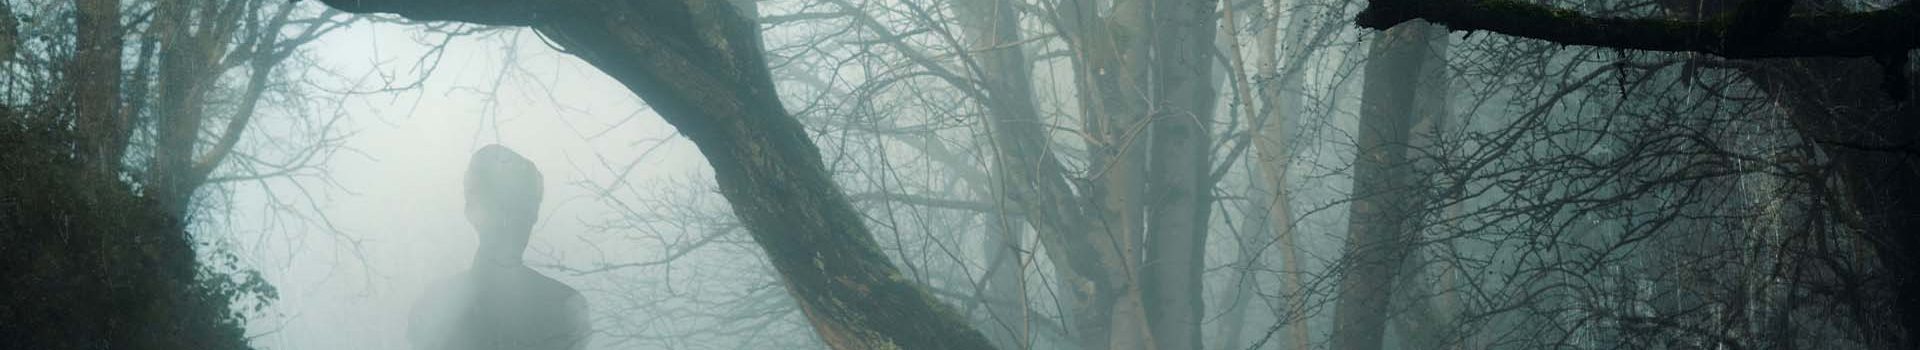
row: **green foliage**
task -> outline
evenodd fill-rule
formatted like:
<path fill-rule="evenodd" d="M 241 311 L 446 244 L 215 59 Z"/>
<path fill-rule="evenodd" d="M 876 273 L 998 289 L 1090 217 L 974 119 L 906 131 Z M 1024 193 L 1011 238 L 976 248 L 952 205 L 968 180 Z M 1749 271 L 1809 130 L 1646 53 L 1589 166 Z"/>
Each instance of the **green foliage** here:
<path fill-rule="evenodd" d="M 256 309 L 276 295 L 256 274 L 216 272 L 234 270 L 231 255 L 209 254 L 226 263 L 220 271 L 203 267 L 196 259 L 194 244 L 179 220 L 165 216 L 152 201 L 142 197 L 137 186 L 94 170 L 73 156 L 75 138 L 59 119 L 42 117 L 64 114 L 57 110 L 14 111 L 0 105 L 0 326 L 0 336 L 9 348 L 36 349 L 247 349 L 242 314 L 230 306 L 236 301 L 251 298 Z"/>

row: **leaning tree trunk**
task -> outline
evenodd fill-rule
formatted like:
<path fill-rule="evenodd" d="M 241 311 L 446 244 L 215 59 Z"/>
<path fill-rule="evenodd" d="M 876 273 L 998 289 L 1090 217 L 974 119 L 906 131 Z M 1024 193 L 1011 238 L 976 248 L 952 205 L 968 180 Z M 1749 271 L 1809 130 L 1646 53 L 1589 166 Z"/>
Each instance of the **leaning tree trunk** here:
<path fill-rule="evenodd" d="M 990 349 L 989 341 L 922 288 L 905 279 L 879 249 L 863 221 L 825 169 L 818 150 L 795 119 L 789 115 L 779 101 L 762 54 L 757 25 L 727 2 L 686 0 L 568 1 L 430 1 L 326 0 L 330 6 L 355 13 L 392 13 L 418 21 L 449 20 L 491 25 L 532 26 L 632 90 L 698 146 L 711 165 L 722 193 L 782 277 L 783 282 L 823 341 L 833 349 Z"/>
<path fill-rule="evenodd" d="M 1356 153 L 1353 168 L 1353 187 L 1345 272 L 1340 281 L 1340 298 L 1336 305 L 1331 348 L 1337 350 L 1377 350 L 1382 347 L 1390 297 L 1394 288 L 1395 276 L 1410 249 L 1406 217 L 1412 204 L 1405 190 L 1411 170 L 1406 158 L 1417 84 L 1408 81 L 1418 79 L 1427 54 L 1430 25 L 1417 22 L 1400 25 L 1375 35 L 1366 65 Z"/>

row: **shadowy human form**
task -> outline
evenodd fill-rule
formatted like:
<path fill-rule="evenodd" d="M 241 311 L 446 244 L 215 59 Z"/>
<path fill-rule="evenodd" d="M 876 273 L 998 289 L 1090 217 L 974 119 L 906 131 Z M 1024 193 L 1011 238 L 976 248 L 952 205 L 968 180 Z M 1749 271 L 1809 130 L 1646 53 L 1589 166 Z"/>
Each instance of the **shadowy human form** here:
<path fill-rule="evenodd" d="M 501 145 L 488 145 L 474 153 L 465 176 L 466 216 L 479 235 L 479 246 L 469 269 L 433 287 L 414 304 L 409 324 L 408 339 L 415 350 L 584 349 L 590 329 L 585 301 L 577 290 L 524 266 L 522 257 L 537 218 L 543 190 L 541 174 L 529 160 Z"/>

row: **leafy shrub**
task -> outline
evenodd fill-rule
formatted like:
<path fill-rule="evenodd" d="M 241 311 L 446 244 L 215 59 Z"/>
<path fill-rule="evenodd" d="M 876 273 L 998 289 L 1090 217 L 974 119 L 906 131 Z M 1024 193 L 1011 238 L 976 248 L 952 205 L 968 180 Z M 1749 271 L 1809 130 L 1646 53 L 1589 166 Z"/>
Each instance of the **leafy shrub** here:
<path fill-rule="evenodd" d="M 43 117 L 61 114 L 56 110 L 14 111 L 0 105 L 0 326 L 0 337 L 10 349 L 247 349 L 242 315 L 230 306 L 237 300 L 251 296 L 265 302 L 275 294 L 256 274 L 217 272 L 198 263 L 192 239 L 179 219 L 166 217 L 156 204 L 140 195 L 138 184 L 92 170 L 73 155 L 75 138 L 60 119 Z"/>

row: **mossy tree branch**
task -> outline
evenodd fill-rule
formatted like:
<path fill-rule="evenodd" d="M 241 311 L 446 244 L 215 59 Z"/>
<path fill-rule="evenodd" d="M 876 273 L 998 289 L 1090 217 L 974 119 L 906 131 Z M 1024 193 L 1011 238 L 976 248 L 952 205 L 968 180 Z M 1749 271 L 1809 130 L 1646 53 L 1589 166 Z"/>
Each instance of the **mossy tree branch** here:
<path fill-rule="evenodd" d="M 758 26 L 727 1 L 717 0 L 322 0 L 333 8 L 356 13 L 387 13 L 422 21 L 448 21 L 530 27 L 553 39 L 565 51 L 579 57 L 628 87 L 695 143 L 712 166 L 721 191 L 782 278 L 785 285 L 823 341 L 834 349 L 991 349 L 985 337 L 920 286 L 904 278 L 881 251 L 846 195 L 833 183 L 817 149 L 797 120 L 781 105 L 762 54 Z"/>
<path fill-rule="evenodd" d="M 1487 31 L 1566 44 L 1640 50 L 1706 53 L 1734 59 L 1829 56 L 1842 57 L 1882 56 L 1920 48 L 1920 5 L 1907 1 L 1886 9 L 1848 13 L 1790 16 L 1791 0 L 1755 0 L 1746 2 L 1733 13 L 1701 20 L 1678 20 L 1600 17 L 1522 0 L 1373 0 L 1355 20 L 1362 28 L 1385 29 L 1416 18 L 1443 25 L 1454 31 Z"/>

